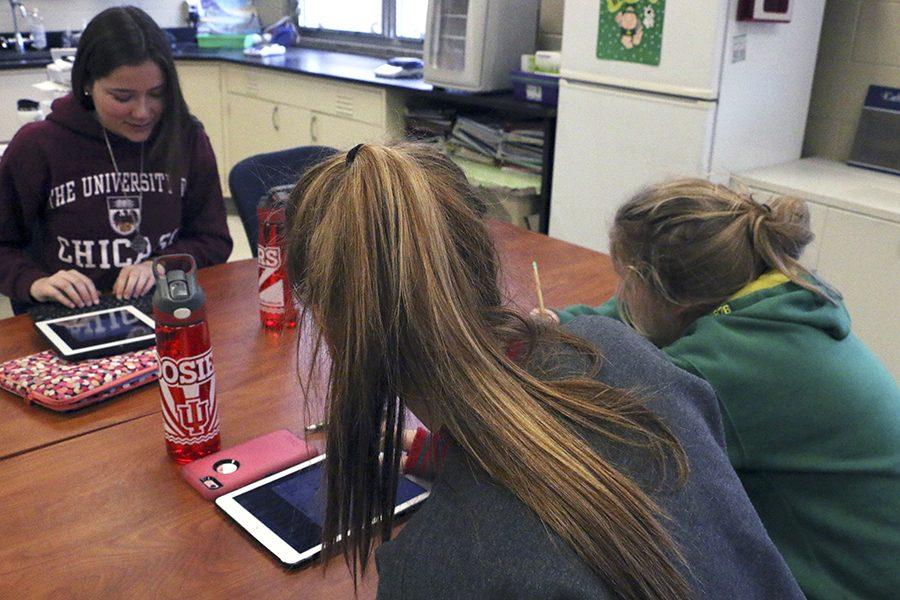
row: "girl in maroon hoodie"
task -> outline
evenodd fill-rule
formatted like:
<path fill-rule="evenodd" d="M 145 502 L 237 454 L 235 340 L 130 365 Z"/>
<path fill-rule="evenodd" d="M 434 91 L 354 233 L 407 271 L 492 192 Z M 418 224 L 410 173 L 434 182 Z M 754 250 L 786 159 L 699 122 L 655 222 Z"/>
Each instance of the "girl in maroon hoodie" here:
<path fill-rule="evenodd" d="M 161 30 L 145 12 L 133 7 L 116 7 L 101 12 L 88 25 L 81 39 L 72 72 L 73 93 L 54 101 L 48 120 L 24 125 L 12 140 L 0 163 L 0 293 L 10 296 L 16 307 L 35 302 L 57 301 L 71 308 L 98 303 L 98 291 L 112 291 L 118 298 L 142 296 L 154 286 L 149 259 L 160 254 L 191 253 L 201 267 L 226 261 L 232 248 L 215 159 L 204 129 L 190 114 L 181 92 L 169 46 Z"/>

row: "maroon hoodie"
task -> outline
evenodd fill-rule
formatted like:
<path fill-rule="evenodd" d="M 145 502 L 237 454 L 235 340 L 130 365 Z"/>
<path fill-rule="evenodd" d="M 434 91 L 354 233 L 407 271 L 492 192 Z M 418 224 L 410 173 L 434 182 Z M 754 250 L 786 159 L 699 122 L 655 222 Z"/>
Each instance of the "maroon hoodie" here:
<path fill-rule="evenodd" d="M 112 150 L 121 173 L 117 176 L 99 124 L 93 113 L 80 106 L 71 94 L 55 101 L 47 121 L 26 124 L 17 132 L 0 161 L 0 292 L 19 302 L 31 302 L 29 291 L 34 281 L 63 269 L 76 269 L 90 277 L 101 292 L 111 290 L 121 268 L 159 254 L 191 253 L 200 268 L 226 261 L 233 246 L 226 225 L 225 210 L 214 154 L 203 128 L 195 122 L 183 135 L 183 160 L 176 181 L 158 165 L 147 164 L 151 143 L 144 146 L 144 170 L 141 174 L 141 145 L 109 132 Z M 149 241 L 149 248 L 139 255 L 130 245 L 136 227 Z M 33 233 L 37 235 L 36 246 L 28 251 Z"/>

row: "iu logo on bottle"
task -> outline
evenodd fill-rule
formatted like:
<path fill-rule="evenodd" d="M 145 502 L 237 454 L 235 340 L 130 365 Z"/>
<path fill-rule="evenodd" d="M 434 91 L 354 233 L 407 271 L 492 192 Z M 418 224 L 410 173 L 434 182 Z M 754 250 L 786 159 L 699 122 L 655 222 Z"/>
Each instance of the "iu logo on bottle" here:
<path fill-rule="evenodd" d="M 166 439 L 177 444 L 196 444 L 208 441 L 219 434 L 218 413 L 215 392 L 215 378 L 211 349 L 199 355 L 176 360 L 169 357 L 159 357 L 159 371 L 161 388 L 163 399 L 163 411 Z"/>
<path fill-rule="evenodd" d="M 271 314 L 282 314 L 285 309 L 285 291 L 284 272 L 282 268 L 282 254 L 280 246 L 264 246 L 260 244 L 258 248 L 258 281 L 261 309 Z"/>

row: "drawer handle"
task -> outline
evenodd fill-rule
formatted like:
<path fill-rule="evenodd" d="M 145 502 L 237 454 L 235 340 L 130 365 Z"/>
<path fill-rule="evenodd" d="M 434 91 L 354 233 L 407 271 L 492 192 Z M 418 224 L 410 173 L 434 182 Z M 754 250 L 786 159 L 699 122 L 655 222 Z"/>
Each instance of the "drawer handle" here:
<path fill-rule="evenodd" d="M 317 115 L 312 115 L 310 122 L 310 133 L 311 141 L 316 142 L 318 141 L 318 126 Z"/>
<path fill-rule="evenodd" d="M 272 124 L 275 131 L 280 131 L 280 126 L 278 116 L 278 104 L 273 108 L 272 115 Z"/>

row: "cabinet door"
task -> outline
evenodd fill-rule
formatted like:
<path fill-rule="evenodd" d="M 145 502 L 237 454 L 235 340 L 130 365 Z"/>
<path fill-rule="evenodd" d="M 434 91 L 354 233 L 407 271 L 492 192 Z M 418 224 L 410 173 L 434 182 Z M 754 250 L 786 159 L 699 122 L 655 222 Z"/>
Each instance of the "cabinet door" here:
<path fill-rule="evenodd" d="M 25 98 L 40 101 L 46 98 L 46 94 L 36 89 L 32 85 L 46 80 L 46 73 L 44 69 L 29 69 L 0 72 L 0 143 L 6 143 L 12 138 L 20 126 L 17 115 L 17 100 Z"/>
<path fill-rule="evenodd" d="M 226 126 L 228 131 L 227 158 L 229 171 L 240 160 L 257 154 L 310 144 L 310 112 L 304 109 L 234 94 L 227 94 L 228 105 Z"/>
<path fill-rule="evenodd" d="M 900 321 L 896 314 L 897 300 L 900 296 L 900 224 L 865 216 L 834 208 L 828 208 L 828 216 L 819 246 L 818 270 L 822 277 L 842 292 L 853 322 L 853 330 L 885 363 L 896 379 L 900 379 Z"/>
<path fill-rule="evenodd" d="M 223 185 L 223 191 L 227 189 L 227 167 L 225 159 L 225 149 L 223 119 L 223 98 L 221 80 L 221 70 L 218 65 L 209 63 L 190 63 L 180 62 L 176 64 L 180 86 L 185 99 L 192 114 L 202 122 L 216 156 Z"/>
<path fill-rule="evenodd" d="M 360 143 L 367 142 L 383 142 L 385 135 L 384 129 L 375 125 L 313 112 L 310 121 L 309 135 L 313 144 L 329 146 L 342 150 L 346 150 Z"/>
<path fill-rule="evenodd" d="M 551 236 L 605 253 L 609 252 L 609 228 L 618 207 L 648 182 L 689 175 L 701 176 L 709 171 L 713 123 L 716 107 L 714 103 L 617 90 L 563 81 L 560 82 L 559 115 L 556 138 L 549 230 Z M 584 117 L 597 114 L 597 119 Z"/>

